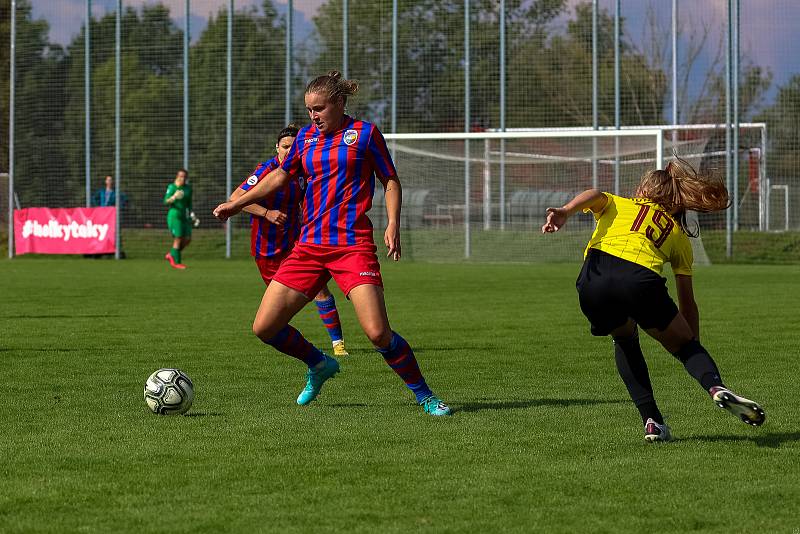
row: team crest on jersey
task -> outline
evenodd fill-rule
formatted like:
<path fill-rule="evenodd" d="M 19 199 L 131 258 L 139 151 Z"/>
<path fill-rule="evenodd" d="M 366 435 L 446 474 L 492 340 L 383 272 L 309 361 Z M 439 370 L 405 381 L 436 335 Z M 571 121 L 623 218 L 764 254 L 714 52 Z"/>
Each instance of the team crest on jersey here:
<path fill-rule="evenodd" d="M 343 139 L 344 143 L 349 146 L 354 144 L 358 138 L 358 131 L 353 129 L 349 129 L 344 132 Z"/>
<path fill-rule="evenodd" d="M 257 176 L 253 175 L 251 175 L 251 176 L 247 178 L 246 183 L 250 186 L 251 186 L 255 185 L 258 181 L 258 180 Z"/>

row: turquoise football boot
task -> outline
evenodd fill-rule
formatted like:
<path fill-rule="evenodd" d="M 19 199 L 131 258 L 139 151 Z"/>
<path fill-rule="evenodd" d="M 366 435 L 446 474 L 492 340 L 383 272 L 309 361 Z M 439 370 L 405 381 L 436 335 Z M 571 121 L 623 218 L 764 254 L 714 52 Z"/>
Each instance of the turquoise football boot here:
<path fill-rule="evenodd" d="M 337 360 L 326 355 L 325 358 L 325 366 L 320 369 L 309 369 L 307 373 L 307 380 L 305 388 L 299 395 L 297 399 L 297 404 L 303 406 L 309 404 L 318 396 L 325 381 L 332 377 L 341 370 Z"/>
<path fill-rule="evenodd" d="M 421 401 L 420 404 L 426 413 L 436 416 L 444 416 L 451 415 L 451 409 L 442 401 L 434 395 L 430 395 Z"/>

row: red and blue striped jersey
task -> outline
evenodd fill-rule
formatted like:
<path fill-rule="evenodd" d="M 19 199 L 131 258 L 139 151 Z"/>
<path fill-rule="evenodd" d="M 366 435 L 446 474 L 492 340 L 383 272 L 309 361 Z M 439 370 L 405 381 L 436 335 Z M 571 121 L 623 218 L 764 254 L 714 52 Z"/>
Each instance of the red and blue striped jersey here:
<path fill-rule="evenodd" d="M 299 234 L 300 222 L 300 210 L 299 205 L 302 200 L 300 179 L 294 174 L 288 184 L 282 189 L 260 201 L 256 204 L 269 210 L 279 210 L 286 214 L 287 219 L 283 227 L 279 227 L 271 223 L 265 218 L 251 215 L 251 255 L 257 257 L 270 257 L 290 251 L 296 242 Z M 242 190 L 247 191 L 258 183 L 273 170 L 280 166 L 276 157 L 268 161 L 260 163 L 250 176 L 239 186 Z"/>
<path fill-rule="evenodd" d="M 373 226 L 367 215 L 372 203 L 376 175 L 382 178 L 391 178 L 397 174 L 384 138 L 376 126 L 368 122 L 344 116 L 344 128 L 325 136 L 313 124 L 303 127 L 299 132 L 281 167 L 291 175 L 303 175 L 307 178 L 301 222 L 300 243 L 345 246 L 373 242 Z"/>

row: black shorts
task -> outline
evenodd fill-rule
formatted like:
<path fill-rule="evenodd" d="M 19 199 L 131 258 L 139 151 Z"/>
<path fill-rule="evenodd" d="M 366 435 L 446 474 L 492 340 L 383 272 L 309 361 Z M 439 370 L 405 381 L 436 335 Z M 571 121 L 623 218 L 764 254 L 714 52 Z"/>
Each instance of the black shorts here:
<path fill-rule="evenodd" d="M 630 317 L 643 329 L 656 329 L 663 332 L 678 313 L 678 309 L 668 293 L 665 279 L 650 269 L 595 249 L 591 249 L 588 254 L 576 283 L 581 309 L 591 324 L 591 334 L 598 336 L 609 335 L 613 330 L 624 325 Z"/>

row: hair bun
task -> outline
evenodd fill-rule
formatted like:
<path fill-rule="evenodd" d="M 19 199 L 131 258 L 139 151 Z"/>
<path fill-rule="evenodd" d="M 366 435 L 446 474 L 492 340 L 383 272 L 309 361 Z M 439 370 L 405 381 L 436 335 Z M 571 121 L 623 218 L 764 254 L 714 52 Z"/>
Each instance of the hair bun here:
<path fill-rule="evenodd" d="M 327 73 L 328 77 L 332 78 L 337 81 L 342 77 L 342 73 L 340 71 L 336 70 L 332 70 Z"/>

